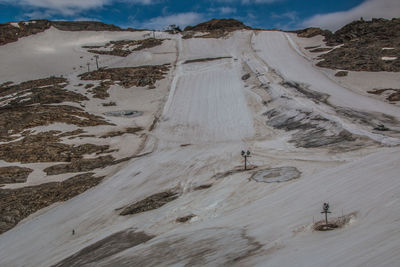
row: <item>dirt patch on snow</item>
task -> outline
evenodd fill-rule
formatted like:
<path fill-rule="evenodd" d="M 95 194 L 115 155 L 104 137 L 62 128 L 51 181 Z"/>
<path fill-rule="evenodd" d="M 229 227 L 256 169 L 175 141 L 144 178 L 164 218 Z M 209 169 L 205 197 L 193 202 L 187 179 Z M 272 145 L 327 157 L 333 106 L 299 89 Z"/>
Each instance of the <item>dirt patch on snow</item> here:
<path fill-rule="evenodd" d="M 187 64 L 201 62 L 213 61 L 222 59 L 231 58 L 233 57 L 231 57 L 225 56 L 227 57 L 223 57 L 207 58 L 202 58 L 198 59 L 188 60 L 184 62 L 183 63 L 183 64 Z"/>
<path fill-rule="evenodd" d="M 295 82 L 293 82 L 285 81 L 280 84 L 286 88 L 290 88 L 293 89 L 302 94 L 306 97 L 312 100 L 317 103 L 319 102 L 326 103 L 327 103 L 329 96 L 328 94 L 322 93 L 312 90 L 306 85 Z"/>
<path fill-rule="evenodd" d="M 143 131 L 143 128 L 141 127 L 131 127 L 127 128 L 123 131 L 115 131 L 107 133 L 99 137 L 102 138 L 110 138 L 123 135 L 126 134 L 135 134 L 141 131 Z"/>
<path fill-rule="evenodd" d="M 123 209 L 120 214 L 122 216 L 135 214 L 157 209 L 170 202 L 178 198 L 179 196 L 178 192 L 176 190 L 172 189 L 163 192 L 152 195 L 144 199 L 130 205 L 124 208 Z"/>
<path fill-rule="evenodd" d="M 383 113 L 373 112 L 368 112 L 362 111 L 346 108 L 341 108 L 337 107 L 336 110 L 339 114 L 347 118 L 348 118 L 357 123 L 368 126 L 374 129 L 375 128 L 379 127 L 379 125 L 383 124 L 390 127 L 392 129 L 387 134 L 398 132 L 397 130 L 393 130 L 393 128 L 397 128 L 400 122 L 394 117 Z"/>
<path fill-rule="evenodd" d="M 116 255 L 97 263 L 101 266 L 245 266 L 245 260 L 256 253 L 260 253 L 263 245 L 247 234 L 245 229 L 208 228 L 191 232 L 177 233 L 171 236 L 160 238 L 156 238 L 147 244 Z"/>
<path fill-rule="evenodd" d="M 15 166 L 11 166 L 7 167 L 0 167 L 0 184 L 17 183 L 25 183 L 29 175 L 33 170 L 28 168 L 21 167 Z"/>
<path fill-rule="evenodd" d="M 331 218 L 328 220 L 328 224 L 325 223 L 325 219 L 317 222 L 313 225 L 313 230 L 318 231 L 327 231 L 345 227 L 347 225 L 353 220 L 357 217 L 357 212 L 353 212 L 336 218 Z"/>
<path fill-rule="evenodd" d="M 277 168 L 271 168 L 260 170 L 256 172 L 252 175 L 251 179 L 257 182 L 271 183 L 276 182 L 284 182 L 299 178 L 301 174 L 301 173 L 297 168 L 293 167 L 279 167 Z"/>
<path fill-rule="evenodd" d="M 198 186 L 193 189 L 193 190 L 197 191 L 200 190 L 204 190 L 209 188 L 212 187 L 213 184 L 205 184 Z"/>
<path fill-rule="evenodd" d="M 134 110 L 123 110 L 119 111 L 113 111 L 104 113 L 104 115 L 108 116 L 117 117 L 121 117 L 132 118 L 137 117 L 143 115 L 143 112 Z"/>
<path fill-rule="evenodd" d="M 272 109 L 263 114 L 268 117 L 267 124 L 272 127 L 290 132 L 293 131 L 290 143 L 294 143 L 297 147 L 310 148 L 326 147 L 334 151 L 347 151 L 356 149 L 374 142 L 366 138 L 352 134 L 337 123 L 312 112 L 308 112 L 300 110 L 293 111 L 282 108 L 278 108 L 276 109 Z"/>
<path fill-rule="evenodd" d="M 155 237 L 142 232 L 136 232 L 135 229 L 130 228 L 113 234 L 93 244 L 88 246 L 71 256 L 52 266 L 55 267 L 64 267 L 81 266 L 95 264 L 102 260 L 125 250 L 146 242 Z"/>
<path fill-rule="evenodd" d="M 103 177 L 93 177 L 93 173 L 79 174 L 62 182 L 55 182 L 47 183 L 35 186 L 31 186 L 15 189 L 0 189 L 0 234 L 11 229 L 19 222 L 31 214 L 56 202 L 65 201 L 79 194 L 100 183 Z"/>
<path fill-rule="evenodd" d="M 177 218 L 176 221 L 176 222 L 180 223 L 184 223 L 188 222 L 194 217 L 196 217 L 196 215 L 192 214 L 189 215 Z"/>
<path fill-rule="evenodd" d="M 243 166 L 239 166 L 234 168 L 234 169 L 223 172 L 218 173 L 212 176 L 211 179 L 221 179 L 232 175 L 235 174 L 249 171 L 250 170 L 257 168 L 257 166 L 249 165 L 251 166 L 247 166 L 246 171 Z"/>

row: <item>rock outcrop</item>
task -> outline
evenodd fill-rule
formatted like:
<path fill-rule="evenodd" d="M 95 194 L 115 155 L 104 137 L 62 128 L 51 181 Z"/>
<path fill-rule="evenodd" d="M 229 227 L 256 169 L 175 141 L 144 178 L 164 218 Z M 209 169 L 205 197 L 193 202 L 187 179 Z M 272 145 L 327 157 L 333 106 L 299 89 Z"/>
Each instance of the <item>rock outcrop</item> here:
<path fill-rule="evenodd" d="M 331 35 L 327 35 L 325 39 L 327 45 L 332 46 L 343 45 L 319 57 L 323 60 L 316 64 L 321 67 L 346 70 L 359 71 L 383 71 L 396 72 L 400 71 L 400 18 L 390 20 L 382 19 L 373 19 L 370 21 L 355 21 L 343 27 Z"/>

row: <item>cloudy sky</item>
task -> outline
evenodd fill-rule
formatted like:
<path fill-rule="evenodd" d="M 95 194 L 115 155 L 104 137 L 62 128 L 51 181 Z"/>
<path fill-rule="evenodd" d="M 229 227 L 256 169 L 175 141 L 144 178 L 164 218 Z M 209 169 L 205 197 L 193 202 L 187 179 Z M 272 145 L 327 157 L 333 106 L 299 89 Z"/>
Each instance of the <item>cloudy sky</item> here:
<path fill-rule="evenodd" d="M 297 29 L 312 26 L 316 26 L 332 30 L 336 30 L 351 21 L 359 18 L 370 19 L 376 17 L 382 17 L 387 18 L 400 17 L 400 0 L 276 0 L 0 0 L 0 22 L 16 21 L 41 18 L 55 20 L 95 20 L 110 23 L 124 27 L 162 29 L 167 25 L 174 24 L 181 26 L 193 25 L 214 18 L 236 18 L 253 27 L 264 28 Z"/>

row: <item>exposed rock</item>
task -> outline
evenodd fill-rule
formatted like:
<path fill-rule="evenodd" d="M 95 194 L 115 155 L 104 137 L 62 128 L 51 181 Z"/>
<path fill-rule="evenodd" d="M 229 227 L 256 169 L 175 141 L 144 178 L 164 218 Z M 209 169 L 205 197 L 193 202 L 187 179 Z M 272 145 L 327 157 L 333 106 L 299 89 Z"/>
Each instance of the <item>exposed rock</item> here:
<path fill-rule="evenodd" d="M 245 74 L 240 78 L 245 81 L 246 80 L 250 78 L 250 74 L 248 73 L 246 74 Z"/>
<path fill-rule="evenodd" d="M 187 26 L 184 30 L 183 37 L 184 39 L 195 38 L 219 38 L 227 36 L 230 32 L 238 30 L 251 29 L 251 28 L 245 25 L 241 22 L 237 20 L 233 19 L 212 19 L 212 20 L 199 24 L 195 26 Z M 195 36 L 195 35 L 196 32 L 203 32 L 206 34 Z"/>
<path fill-rule="evenodd" d="M 65 31 L 131 31 L 134 29 L 121 29 L 120 27 L 110 24 L 106 24 L 101 22 L 93 21 L 50 21 L 51 25 L 60 30 Z"/>
<path fill-rule="evenodd" d="M 45 31 L 51 27 L 51 23 L 46 20 L 34 20 L 36 21 L 19 22 L 17 27 L 9 23 L 0 24 L 0 45 L 3 45 L 9 43 L 18 41 L 19 38 L 24 37 Z"/>
<path fill-rule="evenodd" d="M 48 77 L 48 78 L 26 81 L 19 84 L 13 85 L 13 82 L 7 82 L 0 85 L 0 96 L 2 97 L 27 90 L 35 89 L 40 88 L 46 88 L 50 86 L 61 88 L 64 88 L 68 82 L 68 80 L 64 78 L 60 77 Z"/>
<path fill-rule="evenodd" d="M 100 117 L 84 112 L 82 109 L 70 106 L 60 105 L 55 106 L 47 105 L 42 105 L 36 106 L 25 106 L 9 108 L 0 108 L 0 141 L 3 140 L 9 141 L 9 136 L 15 134 L 22 132 L 24 129 L 38 126 L 49 125 L 56 122 L 76 125 L 82 127 L 102 125 L 112 125 L 104 120 Z"/>
<path fill-rule="evenodd" d="M 55 135 L 59 132 L 52 131 L 50 132 L 45 132 L 26 136 L 21 140 L 16 141 L 3 144 L 0 145 L 0 159 L 10 162 L 32 163 L 41 162 L 69 162 L 74 160 L 81 159 L 84 154 L 101 153 L 108 150 L 109 146 L 105 145 L 100 146 L 91 144 L 85 144 L 76 146 L 60 143 L 60 137 Z"/>
<path fill-rule="evenodd" d="M 378 95 L 380 95 L 385 92 L 389 92 L 389 93 L 385 99 L 391 102 L 395 102 L 400 101 L 400 89 L 386 88 L 384 89 L 376 89 L 368 91 L 368 93 Z"/>
<path fill-rule="evenodd" d="M 203 32 L 216 31 L 222 30 L 223 31 L 232 31 L 244 29 L 252 29 L 241 22 L 237 20 L 233 19 L 212 19 L 212 20 L 205 22 L 199 24 L 195 26 L 189 26 L 185 27 L 184 31 L 199 31 Z"/>
<path fill-rule="evenodd" d="M 7 108 L 9 107 L 26 106 L 34 104 L 52 104 L 66 102 L 74 102 L 78 103 L 89 99 L 83 95 L 63 89 L 68 84 L 66 79 L 55 77 L 48 78 L 24 82 L 20 84 L 7 86 L 0 86 L 0 96 L 4 96 L 2 100 L 0 100 L 1 109 Z"/>
<path fill-rule="evenodd" d="M 33 186 L 26 187 L 15 189 L 0 189 L 0 234 L 13 228 L 17 223 L 31 214 L 56 202 L 65 201 L 75 196 L 100 183 L 103 177 L 93 177 L 93 173 L 88 173 L 75 176 L 62 182 L 54 182 Z"/>
<path fill-rule="evenodd" d="M 312 27 L 304 29 L 295 31 L 294 31 L 299 37 L 306 38 L 310 38 L 318 35 L 327 36 L 331 35 L 332 33 L 328 30 L 323 30 L 319 28 Z"/>
<path fill-rule="evenodd" d="M 133 229 L 128 229 L 123 231 L 118 232 L 111 235 L 86 247 L 78 252 L 56 264 L 52 267 L 65 267 L 82 266 L 86 265 L 95 264 L 105 258 L 109 257 L 125 250 L 146 242 L 154 237 L 143 232 L 137 232 Z"/>
<path fill-rule="evenodd" d="M 15 166 L 11 166 L 7 167 L 0 167 L 0 184 L 17 183 L 25 183 L 29 175 L 33 170 L 28 168 L 21 167 Z"/>
<path fill-rule="evenodd" d="M 157 193 L 146 198 L 142 200 L 128 206 L 124 208 L 120 214 L 122 216 L 140 213 L 152 210 L 157 209 L 170 202 L 178 198 L 179 197 L 178 193 L 174 190 L 168 190 L 168 191 Z"/>
<path fill-rule="evenodd" d="M 296 82 L 292 82 L 286 81 L 281 83 L 283 87 L 294 89 L 308 98 L 312 100 L 317 103 L 320 102 L 326 103 L 329 97 L 329 95 L 324 93 L 322 93 L 309 89 L 307 85 L 301 84 Z"/>
<path fill-rule="evenodd" d="M 109 97 L 108 89 L 110 88 L 113 83 L 114 82 L 108 81 L 101 81 L 99 85 L 93 88 L 91 91 L 93 94 L 93 96 L 94 98 L 105 99 L 108 97 Z"/>
<path fill-rule="evenodd" d="M 103 168 L 114 164 L 115 160 L 115 158 L 109 155 L 105 156 L 99 157 L 98 158 L 88 159 L 74 159 L 68 164 L 62 164 L 54 165 L 43 170 L 47 175 L 56 175 L 65 173 L 69 173 L 89 171 L 99 168 Z"/>
<path fill-rule="evenodd" d="M 90 171 L 99 168 L 104 168 L 109 166 L 118 164 L 132 159 L 141 157 L 145 156 L 150 153 L 143 153 L 145 154 L 136 155 L 123 158 L 117 160 L 110 155 L 98 157 L 99 158 L 82 159 L 74 158 L 70 163 L 66 164 L 62 164 L 54 165 L 43 170 L 48 175 L 54 175 L 66 173 L 82 172 L 86 171 Z M 115 152 L 114 150 L 109 150 L 105 151 L 100 151 L 95 154 Z"/>
<path fill-rule="evenodd" d="M 108 116 L 119 117 L 133 118 L 136 117 L 143 115 L 143 112 L 134 110 L 122 110 L 120 111 L 113 111 L 104 113 L 104 115 Z"/>
<path fill-rule="evenodd" d="M 116 106 L 116 103 L 112 101 L 111 102 L 103 103 L 102 102 L 102 106 L 108 107 L 111 106 Z"/>
<path fill-rule="evenodd" d="M 144 129 L 141 127 L 129 127 L 122 131 L 116 131 L 110 132 L 99 137 L 102 138 L 107 138 L 119 136 L 126 134 L 136 134 L 136 133 L 141 131 Z"/>
<path fill-rule="evenodd" d="M 343 77 L 348 75 L 348 72 L 346 71 L 337 71 L 339 72 L 335 73 L 335 76 L 338 77 Z"/>
<path fill-rule="evenodd" d="M 94 71 L 85 73 L 80 75 L 82 80 L 109 80 L 117 83 L 125 88 L 129 88 L 133 86 L 140 87 L 150 86 L 154 86 L 157 80 L 161 80 L 165 77 L 166 73 L 169 69 L 169 64 L 164 65 L 146 66 L 118 68 L 101 69 Z"/>
<path fill-rule="evenodd" d="M 163 43 L 164 39 L 147 38 L 142 40 L 130 40 L 112 41 L 106 44 L 104 47 L 100 46 L 95 47 L 91 46 L 88 52 L 99 54 L 125 57 L 131 54 L 132 52 L 142 50 L 146 48 L 150 48 L 161 45 Z M 108 48 L 108 50 L 96 50 L 100 48 Z"/>
<path fill-rule="evenodd" d="M 317 65 L 321 67 L 358 71 L 385 71 L 396 72 L 400 71 L 400 18 L 390 20 L 382 19 L 372 19 L 372 21 L 366 21 L 362 20 L 353 22 L 336 31 L 333 35 L 326 36 L 325 40 L 329 46 L 340 45 L 344 45 L 320 56 L 322 60 Z M 386 57 L 395 59 L 393 60 L 382 60 Z M 394 48 L 392 49 L 383 49 L 385 48 Z"/>
<path fill-rule="evenodd" d="M 177 222 L 181 223 L 185 223 L 189 221 L 194 217 L 197 215 L 191 214 L 189 215 L 177 218 L 176 221 Z"/>
<path fill-rule="evenodd" d="M 201 185 L 194 188 L 195 191 L 200 190 L 202 190 L 210 188 L 212 185 L 213 184 L 203 184 L 205 185 Z"/>

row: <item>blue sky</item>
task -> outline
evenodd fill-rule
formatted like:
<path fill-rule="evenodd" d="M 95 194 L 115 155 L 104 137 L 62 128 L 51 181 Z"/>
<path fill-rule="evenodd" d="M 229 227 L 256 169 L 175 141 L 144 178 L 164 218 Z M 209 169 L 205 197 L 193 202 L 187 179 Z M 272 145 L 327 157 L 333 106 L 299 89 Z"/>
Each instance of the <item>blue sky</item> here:
<path fill-rule="evenodd" d="M 157 29 L 161 29 L 170 24 L 176 24 L 182 27 L 199 23 L 214 18 L 236 18 L 253 27 L 262 28 L 297 29 L 311 26 L 315 26 L 335 30 L 355 19 L 363 18 L 368 19 L 375 17 L 383 17 L 387 18 L 400 17 L 400 0 L 312 0 L 306 1 L 296 0 L 182 0 L 0 0 L 0 22 L 18 21 L 32 19 L 71 20 L 96 20 L 125 27 Z"/>

